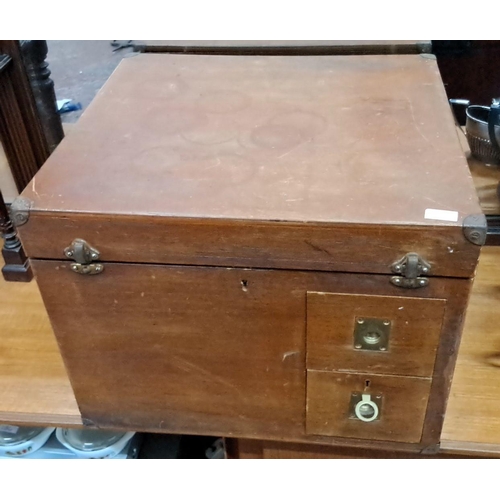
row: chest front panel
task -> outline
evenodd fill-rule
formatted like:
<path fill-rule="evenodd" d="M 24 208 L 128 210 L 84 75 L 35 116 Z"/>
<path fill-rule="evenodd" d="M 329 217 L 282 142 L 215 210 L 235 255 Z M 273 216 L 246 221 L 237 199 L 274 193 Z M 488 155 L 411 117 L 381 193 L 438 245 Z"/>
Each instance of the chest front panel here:
<path fill-rule="evenodd" d="M 388 402 L 375 423 L 361 422 L 360 438 L 419 443 L 428 409 L 436 357 L 451 328 L 456 332 L 456 320 L 447 314 L 448 309 L 456 309 L 466 297 L 468 280 L 432 278 L 428 287 L 417 290 L 402 290 L 390 284 L 389 276 L 317 272 L 104 263 L 104 271 L 97 275 L 80 275 L 70 271 L 70 262 L 34 260 L 34 268 L 69 374 L 83 417 L 102 427 L 131 427 L 142 430 L 317 441 L 358 436 L 337 429 L 316 427 L 312 424 L 321 412 L 328 411 L 337 422 L 350 417 L 351 394 L 360 390 L 359 380 L 372 376 Z M 357 350 L 355 343 L 356 328 L 352 308 L 347 307 L 346 300 L 355 306 L 357 316 L 387 318 L 394 322 L 386 351 Z M 411 382 L 408 386 L 420 418 L 409 434 L 400 433 L 395 440 L 380 421 L 390 424 L 399 407 L 406 407 L 404 391 L 394 391 L 393 379 Z M 335 372 L 350 376 L 344 384 L 344 396 L 336 389 Z M 326 374 L 321 380 L 329 389 L 325 391 L 314 382 L 313 372 Z M 311 306 L 311 297 L 326 298 L 326 302 Z M 415 370 L 420 358 L 424 369 Z M 321 324 L 323 337 L 315 332 Z M 463 285 L 465 289 L 456 294 L 457 286 Z M 372 304 L 380 304 L 378 313 Z"/>

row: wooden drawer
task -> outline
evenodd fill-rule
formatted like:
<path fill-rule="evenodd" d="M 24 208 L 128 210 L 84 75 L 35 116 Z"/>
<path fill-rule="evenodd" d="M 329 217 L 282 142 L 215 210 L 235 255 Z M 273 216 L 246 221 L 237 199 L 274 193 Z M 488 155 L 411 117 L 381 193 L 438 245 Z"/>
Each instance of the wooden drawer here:
<path fill-rule="evenodd" d="M 447 300 L 428 298 L 312 292 L 307 292 L 307 369 L 328 370 L 426 377 L 432 377 L 437 349 Z M 380 338 L 375 337 L 375 344 L 368 344 L 363 341 L 364 336 L 372 333 Z M 357 342 L 360 337 L 363 343 Z"/>
<path fill-rule="evenodd" d="M 307 370 L 307 395 L 306 428 L 307 434 L 399 442 L 418 443 L 421 438 L 431 383 L 431 379 L 359 374 L 348 374 Z M 379 409 L 379 419 L 369 422 L 365 422 L 353 416 L 351 399 L 354 395 L 363 393 L 369 394 Z"/>

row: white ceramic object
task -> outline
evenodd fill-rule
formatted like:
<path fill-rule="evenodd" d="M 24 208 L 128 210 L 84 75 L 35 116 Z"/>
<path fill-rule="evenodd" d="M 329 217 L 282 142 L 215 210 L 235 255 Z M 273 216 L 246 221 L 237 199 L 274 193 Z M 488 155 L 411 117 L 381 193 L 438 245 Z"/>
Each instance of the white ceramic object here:
<path fill-rule="evenodd" d="M 87 429 L 72 429 L 56 428 L 56 436 L 60 443 L 75 454 L 79 458 L 99 459 L 112 458 L 119 454 L 129 442 L 135 434 L 134 432 L 119 433 L 99 430 Z"/>
<path fill-rule="evenodd" d="M 55 429 L 53 428 L 28 428 L 13 426 L 0 426 L 0 456 L 5 457 L 18 458 L 35 452 L 41 448 L 47 441 Z"/>

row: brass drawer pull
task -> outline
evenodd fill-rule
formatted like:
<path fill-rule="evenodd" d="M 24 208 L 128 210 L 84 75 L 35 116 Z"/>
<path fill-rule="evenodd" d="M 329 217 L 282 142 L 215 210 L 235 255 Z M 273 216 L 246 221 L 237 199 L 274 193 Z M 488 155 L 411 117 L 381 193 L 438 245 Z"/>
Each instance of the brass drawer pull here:
<path fill-rule="evenodd" d="M 387 351 L 389 346 L 389 340 L 392 323 L 390 320 L 373 318 L 362 318 L 358 317 L 356 320 L 354 332 L 354 347 L 356 350 Z"/>
<path fill-rule="evenodd" d="M 379 414 L 379 409 L 376 403 L 371 400 L 371 396 L 367 394 L 363 394 L 361 400 L 356 405 L 354 410 L 356 417 L 364 422 L 371 422 L 377 419 Z"/>
<path fill-rule="evenodd" d="M 371 422 L 376 420 L 380 420 L 380 418 L 382 407 L 382 395 L 378 394 L 374 395 L 369 393 L 353 392 L 351 395 L 349 407 L 349 419 L 361 420 L 363 422 Z"/>

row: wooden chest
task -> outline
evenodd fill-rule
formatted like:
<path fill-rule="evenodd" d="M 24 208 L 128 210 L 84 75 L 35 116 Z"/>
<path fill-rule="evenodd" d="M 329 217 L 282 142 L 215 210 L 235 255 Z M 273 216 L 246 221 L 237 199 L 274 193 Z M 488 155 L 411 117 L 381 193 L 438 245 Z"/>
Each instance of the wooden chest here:
<path fill-rule="evenodd" d="M 472 278 L 485 234 L 485 225 L 434 58 L 427 55 L 274 57 L 252 56 L 140 55 L 124 60 L 75 127 L 13 205 L 13 214 L 34 269 L 83 417 L 88 424 L 101 427 L 415 450 L 430 449 L 438 443 Z"/>

